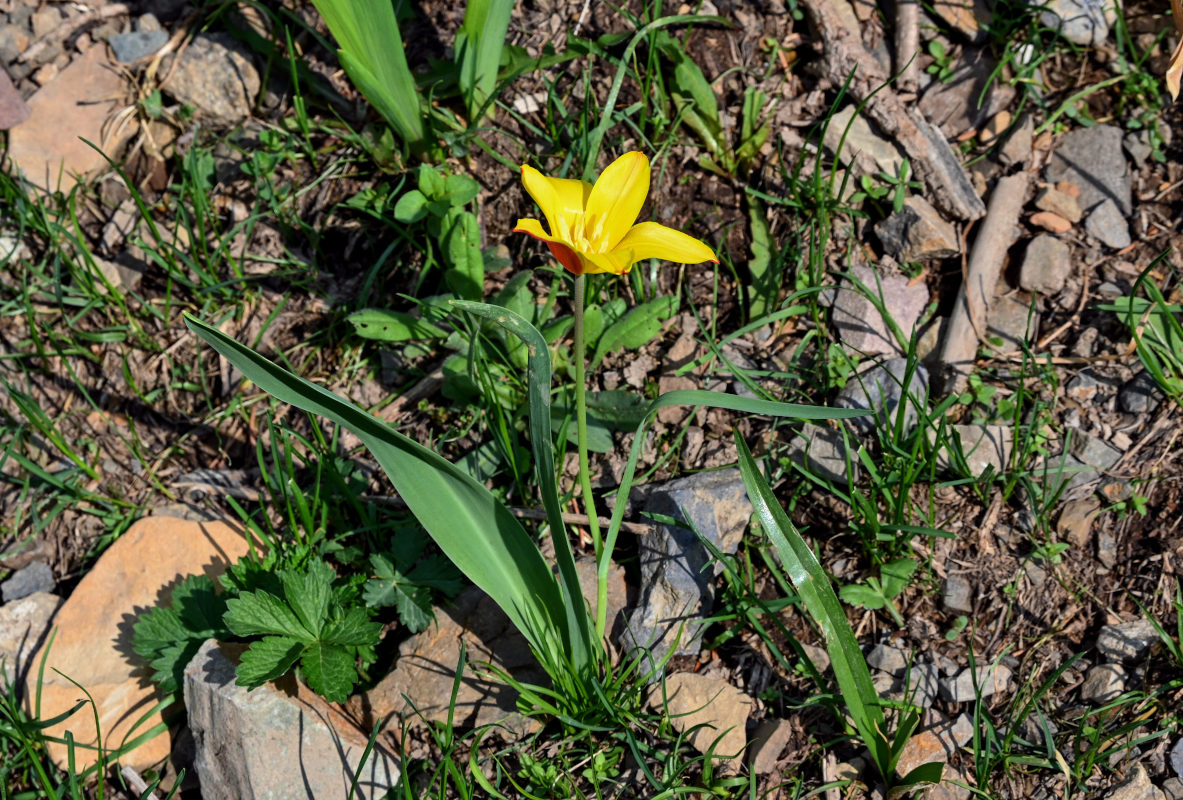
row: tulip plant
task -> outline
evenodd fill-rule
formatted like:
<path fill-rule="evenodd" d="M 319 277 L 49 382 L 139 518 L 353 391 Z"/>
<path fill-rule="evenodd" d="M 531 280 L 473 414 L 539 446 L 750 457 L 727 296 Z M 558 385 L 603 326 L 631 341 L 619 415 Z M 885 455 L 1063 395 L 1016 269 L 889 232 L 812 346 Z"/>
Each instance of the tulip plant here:
<path fill-rule="evenodd" d="M 588 471 L 583 321 L 587 273 L 625 274 L 638 260 L 657 257 L 685 263 L 716 261 L 713 251 L 698 239 L 654 222 L 635 222 L 649 192 L 649 160 L 641 153 L 628 153 L 612 163 L 595 183 L 546 177 L 529 166 L 521 167 L 524 185 L 541 209 L 549 230 L 533 219 L 520 219 L 516 229 L 546 242 L 555 258 L 574 276 L 575 385 L 581 489 L 592 534 L 599 576 L 593 622 L 576 574 L 574 553 L 564 525 L 556 475 L 550 415 L 552 373 L 549 347 L 541 333 L 522 317 L 502 307 L 453 299 L 455 308 L 489 320 L 521 339 L 528 353 L 529 429 L 538 486 L 554 546 L 557 575 L 516 517 L 482 484 L 464 470 L 340 397 L 291 373 L 197 319 L 187 318 L 188 326 L 260 388 L 279 399 L 350 429 L 369 447 L 409 509 L 447 557 L 497 604 L 525 637 L 554 686 L 535 690 L 532 697 L 550 697 L 553 712 L 588 721 L 614 718 L 615 710 L 602 686 L 609 667 L 604 646 L 607 575 L 648 422 L 659 408 L 674 405 L 705 405 L 750 413 L 817 419 L 856 416 L 865 412 L 795 405 L 706 391 L 673 391 L 652 401 L 636 433 L 621 484 L 618 501 L 605 535 L 601 536 Z"/>

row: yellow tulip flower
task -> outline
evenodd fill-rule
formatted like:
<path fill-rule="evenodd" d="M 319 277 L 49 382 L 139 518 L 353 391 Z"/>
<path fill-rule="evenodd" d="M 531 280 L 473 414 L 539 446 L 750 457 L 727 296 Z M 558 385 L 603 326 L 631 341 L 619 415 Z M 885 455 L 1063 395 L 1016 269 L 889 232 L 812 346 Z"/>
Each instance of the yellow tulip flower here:
<path fill-rule="evenodd" d="M 650 183 L 650 167 L 647 157 L 639 152 L 628 152 L 606 167 L 594 186 L 582 180 L 549 178 L 527 164 L 521 166 L 524 187 L 540 208 L 550 229 L 549 235 L 537 219 L 519 219 L 514 231 L 527 234 L 546 243 L 555 258 L 574 276 L 589 273 L 625 274 L 641 259 L 656 258 L 682 263 L 718 262 L 711 248 L 691 236 L 655 222 L 634 223 L 646 199 Z"/>

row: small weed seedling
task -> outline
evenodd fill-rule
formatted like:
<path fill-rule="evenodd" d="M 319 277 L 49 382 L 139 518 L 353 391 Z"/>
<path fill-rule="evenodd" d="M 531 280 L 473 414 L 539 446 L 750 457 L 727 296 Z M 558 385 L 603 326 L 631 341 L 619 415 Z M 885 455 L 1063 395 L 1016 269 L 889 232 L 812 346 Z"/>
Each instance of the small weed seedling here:
<path fill-rule="evenodd" d="M 917 561 L 907 558 L 898 558 L 883 564 L 880 569 L 880 577 L 869 576 L 864 583 L 845 585 L 839 589 L 839 597 L 849 604 L 872 610 L 885 609 L 899 628 L 903 628 L 905 623 L 893 601 L 904 591 L 917 567 Z"/>

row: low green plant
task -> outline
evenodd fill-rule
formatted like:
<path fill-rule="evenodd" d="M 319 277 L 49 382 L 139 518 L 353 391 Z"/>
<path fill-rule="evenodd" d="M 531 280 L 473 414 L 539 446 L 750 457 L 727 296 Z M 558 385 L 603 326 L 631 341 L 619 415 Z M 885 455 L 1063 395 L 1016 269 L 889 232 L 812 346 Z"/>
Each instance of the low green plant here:
<path fill-rule="evenodd" d="M 363 597 L 367 605 L 373 608 L 394 606 L 404 627 L 413 633 L 425 629 L 434 619 L 433 607 L 437 596 L 451 597 L 459 593 L 463 587 L 462 577 L 447 559 L 437 554 L 424 556 L 424 550 L 428 543 L 428 537 L 416 526 L 392 538 L 387 553 L 375 553 L 370 556 L 373 577 L 364 584 Z"/>
<path fill-rule="evenodd" d="M 897 174 L 893 175 L 882 170 L 874 176 L 862 175 L 859 183 L 860 189 L 850 196 L 849 202 L 856 206 L 868 199 L 876 203 L 889 199 L 892 212 L 900 212 L 903 208 L 909 192 L 923 189 L 923 184 L 911 178 L 910 161 L 906 158 L 901 161 Z"/>
<path fill-rule="evenodd" d="M 863 583 L 845 585 L 840 588 L 839 597 L 848 604 L 872 610 L 886 609 L 898 627 L 903 628 L 905 623 L 893 601 L 901 594 L 908 585 L 918 565 L 914 559 L 906 558 L 897 558 L 880 565 L 880 577 L 868 576 Z"/>
<path fill-rule="evenodd" d="M 932 39 L 928 43 L 926 48 L 933 61 L 924 71 L 933 76 L 941 83 L 948 83 L 952 81 L 955 70 L 955 64 L 953 56 L 940 39 Z"/>
<path fill-rule="evenodd" d="M 1128 295 L 1098 306 L 1098 310 L 1114 312 L 1127 327 L 1134 341 L 1138 355 L 1146 370 L 1165 393 L 1177 402 L 1183 401 L 1183 304 L 1169 301 L 1155 279 L 1157 270 L 1168 264 L 1163 253 L 1155 259 L 1139 276 Z"/>

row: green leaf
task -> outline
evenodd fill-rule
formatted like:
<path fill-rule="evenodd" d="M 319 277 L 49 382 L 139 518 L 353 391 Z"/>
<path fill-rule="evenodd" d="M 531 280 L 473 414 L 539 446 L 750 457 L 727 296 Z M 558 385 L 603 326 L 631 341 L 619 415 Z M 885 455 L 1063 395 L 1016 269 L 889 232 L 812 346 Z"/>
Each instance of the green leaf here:
<path fill-rule="evenodd" d="M 379 309 L 364 309 L 347 316 L 348 320 L 354 327 L 356 333 L 363 338 L 380 341 L 393 342 L 409 341 L 445 337 L 449 334 L 443 329 L 423 319 L 404 312 Z"/>
<path fill-rule="evenodd" d="M 347 701 L 357 679 L 355 657 L 348 648 L 317 642 L 306 647 L 300 659 L 300 666 L 306 682 L 311 689 L 331 702 L 343 703 Z"/>
<path fill-rule="evenodd" d="M 257 635 L 279 635 L 302 641 L 312 641 L 315 637 L 313 631 L 305 628 L 297 617 L 284 601 L 266 591 L 242 592 L 239 597 L 228 600 L 224 621 L 231 632 L 238 636 L 247 637 Z"/>
<path fill-rule="evenodd" d="M 464 206 L 476 199 L 480 191 L 480 184 L 474 179 L 466 175 L 457 174 L 447 176 L 444 181 L 444 197 L 451 206 Z"/>
<path fill-rule="evenodd" d="M 298 618 L 303 627 L 315 637 L 317 637 L 328 616 L 329 607 L 332 596 L 332 585 L 336 578 L 335 570 L 321 559 L 314 559 L 309 562 L 304 570 L 282 570 L 280 576 L 287 602 Z"/>
<path fill-rule="evenodd" d="M 880 570 L 884 596 L 889 599 L 896 597 L 905 589 L 912 575 L 917 568 L 917 562 L 909 558 L 900 558 L 885 563 Z"/>
<path fill-rule="evenodd" d="M 423 193 L 417 189 L 413 189 L 400 197 L 393 210 L 393 215 L 398 222 L 405 224 L 413 224 L 423 219 L 427 214 L 427 199 Z"/>
<path fill-rule="evenodd" d="M 606 354 L 620 348 L 637 349 L 647 344 L 661 332 L 662 325 L 674 312 L 677 300 L 673 297 L 660 297 L 634 307 L 605 330 L 597 345 L 592 365 L 598 364 Z"/>
<path fill-rule="evenodd" d="M 373 554 L 370 558 L 372 568 L 377 577 L 367 581 L 363 593 L 364 600 L 370 607 L 387 607 L 394 604 L 398 584 L 405 580 L 389 559 L 379 554 Z"/>
<path fill-rule="evenodd" d="M 765 210 L 755 196 L 747 196 L 752 257 L 749 261 L 748 266 L 751 282 L 748 288 L 749 311 L 748 318 L 754 320 L 762 316 L 775 305 L 781 282 L 781 273 L 773 268 L 773 244 Z"/>
<path fill-rule="evenodd" d="M 876 591 L 867 585 L 859 584 L 851 584 L 840 587 L 838 595 L 843 601 L 854 606 L 858 606 L 873 610 L 877 610 L 883 608 L 886 602 L 882 593 Z"/>
<path fill-rule="evenodd" d="M 446 596 L 451 597 L 459 593 L 464 587 L 464 582 L 462 577 L 451 562 L 439 555 L 431 555 L 421 560 L 408 574 L 408 578 L 415 583 L 434 588 Z"/>
<path fill-rule="evenodd" d="M 282 636 L 268 636 L 253 643 L 242 655 L 241 661 L 237 668 L 236 684 L 251 689 L 256 688 L 269 681 L 277 679 L 289 671 L 303 652 L 304 646 L 302 642 Z"/>
<path fill-rule="evenodd" d="M 457 296 L 471 300 L 479 300 L 483 295 L 485 270 L 480 245 L 480 233 L 479 224 L 475 216 L 468 212 L 462 212 L 456 218 L 453 224 L 446 228 L 444 246 L 451 269 L 445 274 L 448 285 Z"/>
<path fill-rule="evenodd" d="M 462 26 L 455 39 L 455 60 L 459 67 L 458 81 L 471 124 L 479 123 L 482 117 L 481 110 L 485 107 L 497 84 L 499 66 L 511 16 L 514 8 L 514 0 L 468 0 Z"/>
<path fill-rule="evenodd" d="M 626 390 L 606 390 L 587 393 L 587 411 L 589 419 L 594 419 L 606 427 L 622 430 L 634 430 L 643 420 L 648 403 L 643 397 L 634 392 Z"/>
<path fill-rule="evenodd" d="M 378 644 L 383 624 L 371 620 L 365 610 L 355 607 L 349 609 L 344 615 L 329 622 L 323 627 L 320 638 L 321 642 L 342 646 L 363 647 Z"/>
<path fill-rule="evenodd" d="M 181 622 L 192 638 L 215 638 L 226 629 L 223 620 L 226 609 L 226 600 L 218 594 L 216 586 L 211 579 L 203 575 L 195 575 L 184 579 L 174 588 L 171 599 L 172 605 L 178 611 Z"/>
<path fill-rule="evenodd" d="M 419 191 L 430 201 L 444 200 L 446 191 L 444 178 L 437 169 L 427 164 L 420 164 L 418 171 L 418 181 Z"/>
<path fill-rule="evenodd" d="M 417 633 L 427 628 L 434 619 L 434 613 L 428 598 L 428 593 L 423 586 L 409 586 L 407 591 L 398 586 L 395 593 L 395 605 L 401 622 L 411 633 Z"/>

